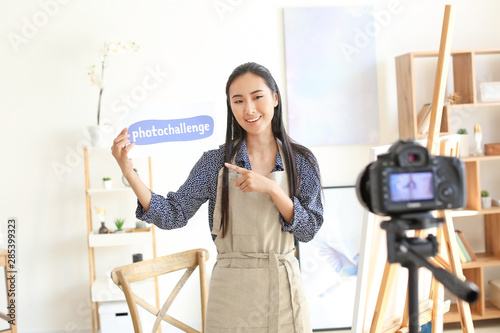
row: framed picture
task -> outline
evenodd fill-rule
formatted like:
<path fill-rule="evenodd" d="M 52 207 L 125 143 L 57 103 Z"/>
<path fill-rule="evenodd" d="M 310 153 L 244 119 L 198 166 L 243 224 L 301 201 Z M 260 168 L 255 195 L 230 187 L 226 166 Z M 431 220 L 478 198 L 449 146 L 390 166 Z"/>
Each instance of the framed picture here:
<path fill-rule="evenodd" d="M 330 187 L 324 188 L 324 224 L 314 239 L 307 243 L 299 243 L 298 253 L 304 289 L 309 307 L 313 331 L 351 328 L 354 311 L 360 246 L 364 212 L 364 208 L 357 199 L 355 186 L 346 187 Z"/>
<path fill-rule="evenodd" d="M 286 71 L 287 109 L 289 132 L 294 139 L 307 146 L 339 145 L 350 144 L 373 144 L 379 141 L 379 118 L 378 104 L 376 44 L 375 36 L 369 37 L 364 33 L 376 24 L 371 6 L 339 6 L 337 7 L 296 7 L 284 9 L 284 28 Z"/>

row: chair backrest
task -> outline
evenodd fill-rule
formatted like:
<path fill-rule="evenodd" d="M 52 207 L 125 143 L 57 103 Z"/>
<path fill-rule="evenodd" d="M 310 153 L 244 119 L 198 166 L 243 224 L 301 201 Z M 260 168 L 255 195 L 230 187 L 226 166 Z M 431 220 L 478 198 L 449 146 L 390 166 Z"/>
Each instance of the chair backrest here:
<path fill-rule="evenodd" d="M 204 249 L 195 249 L 168 255 L 115 268 L 111 274 L 112 280 L 121 288 L 125 295 L 136 333 L 143 333 L 137 305 L 139 305 L 156 317 L 152 332 L 156 333 L 160 325 L 162 320 L 186 332 L 195 333 L 200 333 L 199 331 L 184 323 L 166 314 L 167 311 L 177 295 L 194 270 L 199 266 L 200 278 L 201 308 L 202 318 L 202 333 L 205 329 L 205 318 L 208 293 L 206 267 L 206 262 L 209 258 L 209 252 Z M 159 308 L 150 304 L 133 292 L 130 283 L 140 281 L 183 269 L 187 269 L 177 283 L 162 307 Z"/>

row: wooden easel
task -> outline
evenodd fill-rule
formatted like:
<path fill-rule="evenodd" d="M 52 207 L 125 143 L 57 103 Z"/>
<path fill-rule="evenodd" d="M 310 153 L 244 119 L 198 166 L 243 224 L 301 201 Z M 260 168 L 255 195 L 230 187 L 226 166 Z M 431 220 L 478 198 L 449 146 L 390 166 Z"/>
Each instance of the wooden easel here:
<path fill-rule="evenodd" d="M 432 155 L 439 155 L 439 131 L 441 124 L 444 96 L 451 49 L 450 37 L 454 19 L 453 15 L 454 11 L 452 5 L 446 5 L 441 38 L 433 98 L 427 148 Z M 438 217 L 442 217 L 446 220 L 437 230 L 437 237 L 440 244 L 440 252 L 434 260 L 441 263 L 454 274 L 460 278 L 464 279 L 459 256 L 459 250 L 456 241 L 451 211 L 438 211 Z M 380 333 L 383 325 L 388 301 L 390 295 L 389 291 L 394 282 L 395 270 L 397 266 L 386 262 L 372 322 L 369 333 Z M 440 300 L 443 293 L 443 286 L 433 278 L 432 280 L 430 296 L 433 302 L 432 313 L 432 333 L 441 333 L 443 324 L 443 314 Z M 457 298 L 457 304 L 463 332 L 468 333 L 473 333 L 474 329 L 469 304 Z M 408 327 L 408 298 L 407 296 L 404 316 L 399 330 Z M 449 265 L 443 260 L 443 255 L 448 255 Z"/>

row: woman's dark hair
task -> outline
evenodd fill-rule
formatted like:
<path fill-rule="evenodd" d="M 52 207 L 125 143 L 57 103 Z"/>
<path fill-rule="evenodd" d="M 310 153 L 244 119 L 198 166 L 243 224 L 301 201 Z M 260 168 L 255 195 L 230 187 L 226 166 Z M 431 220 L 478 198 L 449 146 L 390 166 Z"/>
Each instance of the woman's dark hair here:
<path fill-rule="evenodd" d="M 251 73 L 260 76 L 265 82 L 270 89 L 273 95 L 277 92 L 278 98 L 278 103 L 274 110 L 274 115 L 272 121 L 272 131 L 275 138 L 281 140 L 283 153 L 282 159 L 286 167 L 290 197 L 297 196 L 300 178 L 297 170 L 294 151 L 298 151 L 302 155 L 313 165 L 319 178 L 319 170 L 317 166 L 317 162 L 310 150 L 303 146 L 296 143 L 290 138 L 286 132 L 283 121 L 282 102 L 278 86 L 268 69 L 263 66 L 253 62 L 248 62 L 237 67 L 229 77 L 226 86 L 227 120 L 227 124 L 225 146 L 225 162 L 230 163 L 236 152 L 238 151 L 246 137 L 246 131 L 239 124 L 235 118 L 232 111 L 229 94 L 229 88 L 235 79 L 247 73 Z M 221 219 L 222 237 L 226 236 L 229 216 L 228 209 L 229 205 L 228 184 L 228 168 L 223 168 L 223 175 L 221 205 Z"/>

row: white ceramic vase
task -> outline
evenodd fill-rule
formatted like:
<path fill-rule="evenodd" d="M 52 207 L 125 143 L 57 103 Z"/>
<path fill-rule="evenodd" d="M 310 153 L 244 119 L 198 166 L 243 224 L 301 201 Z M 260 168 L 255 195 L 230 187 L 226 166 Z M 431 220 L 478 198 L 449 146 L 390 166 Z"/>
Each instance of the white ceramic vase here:
<path fill-rule="evenodd" d="M 91 145 L 94 147 L 104 147 L 105 145 L 105 137 L 104 133 L 98 125 L 93 125 L 95 126 L 89 126 L 88 129 Z"/>

